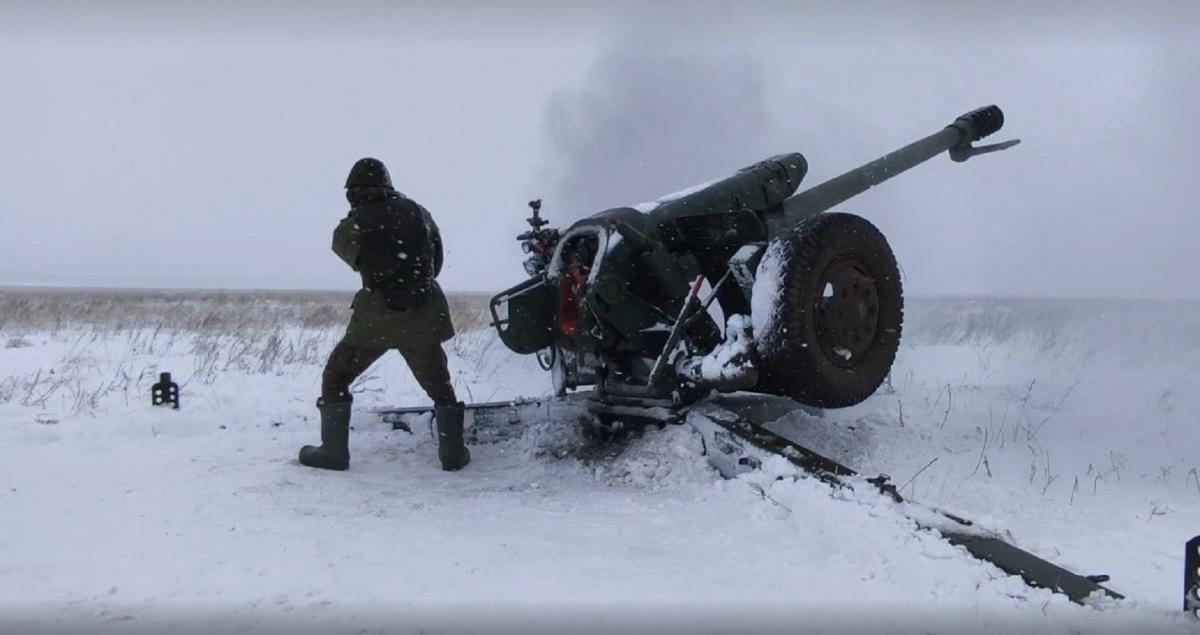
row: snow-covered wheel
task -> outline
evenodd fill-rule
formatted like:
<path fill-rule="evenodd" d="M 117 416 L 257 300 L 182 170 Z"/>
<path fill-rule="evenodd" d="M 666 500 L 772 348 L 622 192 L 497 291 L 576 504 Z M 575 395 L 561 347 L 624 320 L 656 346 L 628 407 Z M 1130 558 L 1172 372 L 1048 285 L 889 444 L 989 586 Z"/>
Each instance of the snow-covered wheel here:
<path fill-rule="evenodd" d="M 809 219 L 770 244 L 758 268 L 752 295 L 752 317 L 762 373 L 757 390 L 783 395 L 810 406 L 830 408 L 853 406 L 871 396 L 887 377 L 898 351 L 903 315 L 902 287 L 896 260 L 883 234 L 863 217 L 843 213 L 827 213 Z"/>

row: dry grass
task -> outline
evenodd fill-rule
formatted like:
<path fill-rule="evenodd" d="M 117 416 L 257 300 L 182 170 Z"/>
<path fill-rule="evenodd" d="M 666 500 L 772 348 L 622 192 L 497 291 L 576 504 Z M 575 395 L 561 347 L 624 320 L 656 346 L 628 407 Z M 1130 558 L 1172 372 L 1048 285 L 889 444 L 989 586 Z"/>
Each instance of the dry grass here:
<path fill-rule="evenodd" d="M 297 328 L 315 330 L 343 328 L 349 319 L 352 293 L 323 291 L 184 291 L 63 289 L 0 287 L 0 334 L 5 348 L 17 348 L 27 345 L 24 335 L 32 332 L 53 334 L 63 330 L 93 329 L 107 333 L 135 331 L 238 334 L 268 332 L 278 328 Z M 464 332 L 486 326 L 488 322 L 487 297 L 481 294 L 449 294 L 452 318 L 458 331 Z"/>
<path fill-rule="evenodd" d="M 0 288 L 0 361 L 22 349 L 42 344 L 51 346 L 48 358 L 24 371 L 0 366 L 0 404 L 13 403 L 27 407 L 48 408 L 57 403 L 62 414 L 82 415 L 96 411 L 102 399 L 141 399 L 157 377 L 158 364 L 171 360 L 181 384 L 193 382 L 210 384 L 226 373 L 281 374 L 299 366 L 321 366 L 349 319 L 352 293 L 312 292 L 92 290 Z M 475 294 L 453 294 L 449 296 L 452 318 L 459 334 L 488 327 L 487 296 Z M 453 345 L 462 346 L 460 337 Z"/>

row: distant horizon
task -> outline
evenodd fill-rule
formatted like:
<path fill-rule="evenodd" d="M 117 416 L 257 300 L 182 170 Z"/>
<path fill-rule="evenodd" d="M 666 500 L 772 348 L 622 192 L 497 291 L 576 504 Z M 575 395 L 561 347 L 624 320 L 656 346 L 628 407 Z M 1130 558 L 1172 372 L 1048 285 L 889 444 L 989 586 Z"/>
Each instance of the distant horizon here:
<path fill-rule="evenodd" d="M 343 289 L 325 288 L 293 288 L 287 287 L 265 288 L 221 287 L 197 287 L 105 286 L 4 283 L 0 283 L 0 292 L 101 292 L 124 293 L 219 293 L 242 294 L 264 293 L 273 294 L 343 294 L 350 296 L 359 291 L 358 287 L 348 287 Z M 1090 301 L 1127 303 L 1142 301 L 1169 302 L 1200 302 L 1200 296 L 1095 296 L 987 294 L 947 293 L 905 293 L 905 300 L 964 300 L 1053 301 L 1086 302 Z M 448 296 L 493 296 L 504 290 L 471 290 L 443 289 Z"/>

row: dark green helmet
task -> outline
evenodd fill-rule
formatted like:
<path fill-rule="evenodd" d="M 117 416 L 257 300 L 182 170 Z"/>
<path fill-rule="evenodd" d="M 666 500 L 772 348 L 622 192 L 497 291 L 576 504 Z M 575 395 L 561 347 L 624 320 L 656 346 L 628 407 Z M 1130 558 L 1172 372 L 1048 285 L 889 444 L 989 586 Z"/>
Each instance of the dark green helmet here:
<path fill-rule="evenodd" d="M 393 187 L 387 168 L 380 160 L 372 158 L 364 158 L 357 161 L 352 168 L 346 182 L 345 188 L 368 187 L 381 187 L 389 189 Z"/>

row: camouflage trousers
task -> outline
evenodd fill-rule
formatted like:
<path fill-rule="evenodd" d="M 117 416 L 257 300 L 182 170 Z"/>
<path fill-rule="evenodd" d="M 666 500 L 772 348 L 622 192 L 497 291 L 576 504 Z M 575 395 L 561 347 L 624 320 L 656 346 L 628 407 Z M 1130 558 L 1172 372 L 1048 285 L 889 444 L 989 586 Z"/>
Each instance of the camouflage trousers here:
<path fill-rule="evenodd" d="M 322 398 L 325 403 L 351 402 L 350 386 L 355 380 L 390 349 L 364 347 L 352 344 L 343 339 L 333 348 L 322 375 Z M 451 405 L 458 402 L 451 382 L 445 353 L 439 342 L 415 347 L 395 348 L 403 357 L 418 383 L 436 405 Z"/>

